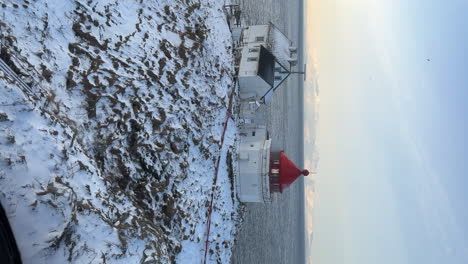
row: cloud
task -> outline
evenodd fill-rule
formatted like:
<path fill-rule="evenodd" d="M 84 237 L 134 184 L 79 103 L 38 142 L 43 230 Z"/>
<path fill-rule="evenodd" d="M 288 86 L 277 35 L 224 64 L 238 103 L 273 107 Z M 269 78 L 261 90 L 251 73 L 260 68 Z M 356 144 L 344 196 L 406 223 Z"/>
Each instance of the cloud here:
<path fill-rule="evenodd" d="M 313 89 L 306 89 L 305 92 L 305 103 L 310 106 L 313 106 L 314 100 L 313 91 L 312 93 Z"/>
<path fill-rule="evenodd" d="M 313 231 L 313 212 L 315 199 L 314 198 L 314 189 L 313 185 L 306 184 L 305 187 L 305 216 L 306 234 L 309 235 L 314 232 Z"/>
<path fill-rule="evenodd" d="M 305 159 L 304 163 L 304 167 L 307 168 L 311 168 L 312 167 L 312 163 L 310 159 Z"/>
<path fill-rule="evenodd" d="M 312 141 L 311 135 L 311 131 L 310 127 L 306 125 L 305 127 L 304 125 L 304 139 L 306 143 L 311 143 Z"/>

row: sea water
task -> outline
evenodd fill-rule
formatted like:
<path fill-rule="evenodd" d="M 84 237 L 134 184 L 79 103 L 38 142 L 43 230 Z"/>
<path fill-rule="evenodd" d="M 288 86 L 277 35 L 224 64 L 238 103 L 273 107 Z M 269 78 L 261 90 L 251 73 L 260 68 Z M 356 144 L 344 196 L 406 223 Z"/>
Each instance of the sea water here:
<path fill-rule="evenodd" d="M 233 251 L 232 263 L 247 264 L 265 263 L 272 264 L 279 263 L 292 264 L 305 262 L 305 251 L 304 246 L 305 242 L 304 215 L 304 184 L 301 177 L 282 194 L 275 194 L 271 204 L 247 204 L 242 226 L 237 237 L 237 241 Z M 292 75 L 276 92 L 268 103 L 268 127 L 272 141 L 272 148 L 283 151 L 295 162 L 297 166 L 303 168 L 303 147 L 304 143 L 303 126 L 303 75 Z M 303 70 L 303 13 L 304 7 L 303 0 L 240 0 L 244 25 L 266 24 L 271 21 L 297 45 L 299 58 L 297 70 Z"/>

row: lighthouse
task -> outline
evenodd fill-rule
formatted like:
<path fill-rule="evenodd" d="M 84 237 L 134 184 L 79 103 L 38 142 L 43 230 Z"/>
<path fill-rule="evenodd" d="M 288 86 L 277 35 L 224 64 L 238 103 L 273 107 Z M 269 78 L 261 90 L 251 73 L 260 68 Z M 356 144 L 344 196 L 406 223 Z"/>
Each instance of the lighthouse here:
<path fill-rule="evenodd" d="M 299 169 L 287 156 L 283 151 L 275 152 L 270 151 L 271 139 L 263 140 L 257 140 L 241 142 L 241 147 L 239 155 L 239 174 L 236 180 L 238 198 L 242 202 L 267 203 L 271 202 L 272 195 L 275 193 L 282 193 L 301 176 L 305 176 L 309 175 L 309 171 Z M 255 141 L 258 144 L 251 144 Z"/>

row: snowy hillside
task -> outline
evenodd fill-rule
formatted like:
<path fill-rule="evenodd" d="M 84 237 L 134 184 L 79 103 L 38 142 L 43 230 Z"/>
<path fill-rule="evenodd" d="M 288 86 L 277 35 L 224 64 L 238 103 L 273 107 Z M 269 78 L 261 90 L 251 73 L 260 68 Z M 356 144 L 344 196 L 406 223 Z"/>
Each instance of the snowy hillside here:
<path fill-rule="evenodd" d="M 1 57 L 20 78 L 31 87 L 31 92 L 19 89 L 20 84 L 0 70 L 0 201 L 8 213 L 24 263 L 199 263 L 204 257 L 207 214 L 217 158 L 221 157 L 211 228 L 208 262 L 229 262 L 238 215 L 238 201 L 233 197 L 234 158 L 237 130 L 234 122 L 229 121 L 224 144 L 221 148 L 220 140 L 226 116 L 229 95 L 233 88 L 230 34 L 222 12 L 222 0 L 184 1 L 77 1 L 67 0 L 45 1 L 7 1 L 0 8 L 0 36 L 3 43 Z"/>

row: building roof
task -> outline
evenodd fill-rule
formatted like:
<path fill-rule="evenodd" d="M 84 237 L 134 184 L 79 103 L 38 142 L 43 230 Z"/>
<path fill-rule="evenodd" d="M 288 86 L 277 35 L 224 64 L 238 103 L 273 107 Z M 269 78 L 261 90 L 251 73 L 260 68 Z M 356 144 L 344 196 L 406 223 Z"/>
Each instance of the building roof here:
<path fill-rule="evenodd" d="M 261 47 L 260 45 L 259 60 L 258 69 L 257 74 L 266 82 L 272 87 L 274 83 L 275 67 L 275 58 L 273 54 L 271 53 L 262 45 Z"/>
<path fill-rule="evenodd" d="M 301 170 L 283 153 L 285 152 L 280 152 L 280 188 L 281 192 L 285 189 L 291 184 L 301 175 L 307 176 L 310 172 L 307 170 Z"/>
<path fill-rule="evenodd" d="M 280 64 L 285 68 L 289 70 L 290 68 L 290 64 L 288 61 L 291 57 L 289 49 L 293 44 L 291 40 L 277 27 L 273 23 L 269 22 L 269 36 L 268 43 L 269 49 L 277 59 Z"/>

